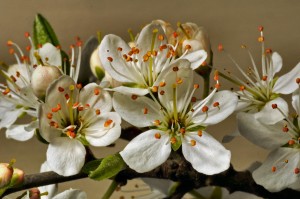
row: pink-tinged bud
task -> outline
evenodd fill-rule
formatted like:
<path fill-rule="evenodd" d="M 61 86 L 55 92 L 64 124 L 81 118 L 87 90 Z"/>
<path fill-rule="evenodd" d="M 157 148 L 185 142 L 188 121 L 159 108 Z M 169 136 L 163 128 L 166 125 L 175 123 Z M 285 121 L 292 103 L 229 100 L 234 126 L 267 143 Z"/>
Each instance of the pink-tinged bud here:
<path fill-rule="evenodd" d="M 0 188 L 3 188 L 9 185 L 12 178 L 13 173 L 13 169 L 11 165 L 6 163 L 0 163 Z"/>
<path fill-rule="evenodd" d="M 29 195 L 30 199 L 40 199 L 41 197 L 41 196 L 40 192 L 38 188 L 33 188 L 29 190 Z"/>
<path fill-rule="evenodd" d="M 45 66 L 40 65 L 33 71 L 31 79 L 32 88 L 34 93 L 37 97 L 42 99 L 45 95 L 48 87 L 52 82 L 62 75 L 62 73 L 59 69 L 58 67 L 54 66 L 47 65 Z"/>
<path fill-rule="evenodd" d="M 25 174 L 24 171 L 17 168 L 14 168 L 13 174 L 10 184 L 10 186 L 15 186 L 15 187 L 20 185 L 24 182 L 24 178 Z"/>

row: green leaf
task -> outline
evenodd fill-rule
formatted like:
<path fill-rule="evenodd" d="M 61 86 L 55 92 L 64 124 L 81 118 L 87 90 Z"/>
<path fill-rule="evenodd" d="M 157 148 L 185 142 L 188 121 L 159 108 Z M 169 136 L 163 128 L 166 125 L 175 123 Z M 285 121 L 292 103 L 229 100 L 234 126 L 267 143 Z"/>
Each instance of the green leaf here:
<path fill-rule="evenodd" d="M 101 163 L 103 159 L 96 159 L 98 160 L 94 160 L 87 163 L 83 166 L 82 171 L 84 173 L 89 174 L 93 171 L 97 169 Z"/>
<path fill-rule="evenodd" d="M 100 80 L 101 81 L 104 77 L 105 76 L 105 72 L 98 66 L 96 66 L 95 69 L 96 74 L 99 81 Z"/>
<path fill-rule="evenodd" d="M 122 85 L 127 87 L 134 88 L 146 88 L 141 85 L 136 83 L 130 82 L 128 83 L 123 83 Z"/>
<path fill-rule="evenodd" d="M 182 137 L 175 135 L 177 136 L 173 136 L 176 138 L 177 141 L 173 144 L 172 142 L 171 146 L 173 150 L 173 151 L 177 151 L 180 147 L 182 143 L 181 138 Z"/>
<path fill-rule="evenodd" d="M 34 21 L 33 32 L 33 40 L 36 48 L 39 44 L 51 43 L 55 46 L 59 46 L 59 42 L 55 33 L 49 22 L 47 21 L 45 17 L 44 18 L 41 14 L 37 14 Z"/>
<path fill-rule="evenodd" d="M 114 154 L 116 155 L 111 155 L 103 159 L 101 163 L 98 168 L 90 173 L 89 177 L 92 179 L 100 181 L 101 180 L 113 177 L 114 176 L 127 167 L 126 166 L 126 165 L 122 158 L 119 154 Z"/>

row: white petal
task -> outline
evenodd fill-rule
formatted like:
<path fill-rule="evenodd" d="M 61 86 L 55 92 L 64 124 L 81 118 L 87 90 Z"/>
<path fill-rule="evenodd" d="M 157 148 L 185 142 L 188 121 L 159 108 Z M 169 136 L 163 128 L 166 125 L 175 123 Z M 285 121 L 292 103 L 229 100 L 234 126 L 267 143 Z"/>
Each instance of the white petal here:
<path fill-rule="evenodd" d="M 126 146 L 124 150 L 120 152 L 120 154 L 128 166 L 136 171 L 140 173 L 146 172 L 152 170 L 160 165 L 166 161 L 169 156 L 171 152 L 171 145 L 169 141 L 169 136 L 162 131 L 158 130 L 149 130 L 144 132 L 136 137 Z M 155 138 L 155 133 L 161 133 L 161 138 L 159 139 Z"/>
<path fill-rule="evenodd" d="M 67 190 L 55 196 L 53 199 L 87 199 L 87 196 L 85 192 L 79 190 L 73 189 L 69 189 L 71 190 Z"/>
<path fill-rule="evenodd" d="M 27 71 L 27 66 L 24 64 L 15 64 L 8 67 L 7 73 L 16 77 L 16 81 L 15 83 L 21 88 L 25 87 L 28 83 L 29 85 L 31 75 L 29 71 Z M 17 78 L 16 75 L 17 72 L 19 72 L 22 78 Z M 25 82 L 21 80 L 24 79 L 25 79 Z"/>
<path fill-rule="evenodd" d="M 140 127 L 153 126 L 153 121 L 158 120 L 162 121 L 162 116 L 160 112 L 160 106 L 157 104 L 152 100 L 148 98 L 143 96 L 137 97 L 137 99 L 133 100 L 131 96 L 126 95 L 119 93 L 114 93 L 113 100 L 113 105 L 116 112 L 120 114 L 120 115 L 124 120 L 137 127 Z M 147 114 L 144 114 L 146 110 Z"/>
<path fill-rule="evenodd" d="M 295 168 L 299 168 L 300 158 L 299 149 L 287 148 L 279 148 L 279 149 L 272 151 L 264 162 L 261 167 L 254 171 L 252 175 L 255 181 L 259 184 L 265 187 L 268 191 L 275 192 L 280 191 L 286 188 L 290 188 L 300 190 L 300 181 L 299 174 L 295 174 L 294 171 Z M 276 167 L 276 171 L 272 173 L 272 167 Z M 288 163 L 285 163 L 285 160 L 288 160 Z"/>
<path fill-rule="evenodd" d="M 141 178 L 141 180 L 145 182 L 151 189 L 152 190 L 157 190 L 161 193 L 164 194 L 165 197 L 168 196 L 169 192 L 169 190 L 172 186 L 173 182 L 171 180 L 165 179 L 146 178 Z"/>
<path fill-rule="evenodd" d="M 62 64 L 62 60 L 60 50 L 54 46 L 50 43 L 47 43 L 43 45 L 41 49 L 40 47 L 38 50 L 38 52 L 43 62 L 53 66 L 61 66 Z M 47 62 L 46 60 L 47 57 Z"/>
<path fill-rule="evenodd" d="M 199 50 L 189 53 L 186 55 L 180 58 L 185 59 L 186 59 L 190 61 L 191 63 L 191 67 L 194 71 L 197 68 L 206 60 L 207 56 L 207 52 L 203 50 Z"/>
<path fill-rule="evenodd" d="M 149 90 L 146 88 L 134 88 L 123 86 L 118 86 L 120 87 L 116 87 L 112 89 L 106 89 L 109 90 L 114 91 L 125 94 L 132 94 L 136 95 L 143 96 L 149 93 Z"/>
<path fill-rule="evenodd" d="M 54 196 L 57 192 L 58 187 L 57 184 L 53 184 L 49 185 L 40 187 L 37 188 L 40 190 L 40 193 L 48 192 L 48 195 L 43 196 L 42 199 L 50 199 L 54 197 Z M 45 161 L 41 166 L 40 172 L 43 172 L 52 171 L 48 165 L 47 161 Z"/>
<path fill-rule="evenodd" d="M 273 88 L 273 91 L 274 93 L 289 94 L 293 92 L 299 87 L 297 83 L 296 84 L 296 80 L 300 75 L 300 61 L 291 71 L 284 75 L 278 78 Z"/>
<path fill-rule="evenodd" d="M 265 124 L 274 124 L 284 119 L 288 114 L 288 105 L 285 100 L 279 97 L 266 103 L 264 107 L 259 112 L 255 113 L 255 118 L 261 122 Z M 284 114 L 284 115 L 277 109 L 273 109 L 272 106 L 272 104 L 277 104 L 277 106 Z"/>
<path fill-rule="evenodd" d="M 300 105 L 299 96 L 299 92 L 295 91 L 297 92 L 293 93 L 292 100 L 292 105 L 298 115 L 300 114 Z"/>
<path fill-rule="evenodd" d="M 268 77 L 272 77 L 273 78 L 275 74 L 281 70 L 282 66 L 282 59 L 280 55 L 276 52 L 275 52 L 271 54 L 273 55 L 271 57 L 272 61 L 272 70 L 269 71 Z"/>
<path fill-rule="evenodd" d="M 242 113 L 242 112 L 237 114 L 238 129 L 242 136 L 243 136 L 256 145 L 268 149 L 274 149 L 279 147 L 287 143 L 290 138 L 288 134 L 283 132 L 282 129 L 284 125 L 283 122 L 279 122 L 273 125 L 267 125 L 262 123 L 255 119 L 255 115 L 250 113 Z"/>
<path fill-rule="evenodd" d="M 191 163 L 194 169 L 201 173 L 208 175 L 213 175 L 224 171 L 229 168 L 231 155 L 230 151 L 225 149 L 223 145 L 222 145 L 216 140 L 212 136 L 205 132 L 203 132 L 202 137 L 198 136 L 197 132 L 187 132 L 182 142 L 182 151 L 185 159 Z M 191 139 L 196 141 L 196 145 L 192 146 L 190 143 Z"/>
<path fill-rule="evenodd" d="M 82 132 L 85 136 L 87 140 L 91 145 L 96 146 L 106 146 L 111 144 L 119 138 L 121 133 L 121 125 L 120 127 L 121 122 L 121 118 L 117 113 L 113 112 L 108 112 L 110 113 L 106 113 L 102 114 L 90 124 L 89 125 L 88 127 L 83 129 Z M 104 127 L 104 123 L 108 120 L 112 120 L 114 122 L 108 127 Z"/>
<path fill-rule="evenodd" d="M 49 144 L 47 152 L 47 160 L 48 164 L 51 169 L 52 170 L 60 175 L 67 176 L 78 174 L 84 164 L 86 151 L 82 143 L 75 139 L 71 139 L 67 137 L 60 137 L 55 139 Z"/>
<path fill-rule="evenodd" d="M 112 102 L 110 94 L 106 91 L 104 90 L 95 83 L 90 83 L 80 90 L 79 98 L 79 102 L 83 105 L 89 104 L 90 106 L 91 107 L 95 109 L 100 109 L 102 113 L 103 113 L 111 111 L 112 107 Z M 95 95 L 94 92 L 95 89 L 97 89 L 100 91 L 99 95 Z"/>
<path fill-rule="evenodd" d="M 3 128 L 8 128 L 16 121 L 23 111 L 23 108 L 19 108 L 21 109 L 15 109 L 4 112 L 4 114 L 0 122 L 0 129 Z"/>
<path fill-rule="evenodd" d="M 237 104 L 238 100 L 237 96 L 232 92 L 230 91 L 220 91 L 216 93 L 213 96 L 206 105 L 209 109 L 205 114 L 201 111 L 195 111 L 196 114 L 194 115 L 192 120 L 194 124 L 200 123 L 204 125 L 209 125 L 216 124 L 224 120 L 225 119 L 234 112 Z M 219 104 L 219 107 L 215 107 L 212 105 L 216 102 L 220 103 Z"/>
<path fill-rule="evenodd" d="M 99 47 L 99 56 L 102 64 L 105 69 L 112 77 L 112 78 L 117 80 L 121 82 L 133 82 L 138 83 L 134 80 L 136 80 L 136 73 L 132 67 L 131 64 L 126 62 L 123 57 L 123 54 L 127 54 L 131 49 L 125 41 L 119 37 L 115 35 L 109 34 L 104 37 Z M 108 60 L 108 56 L 114 60 L 112 62 Z M 119 51 L 118 48 L 122 48 L 122 51 Z"/>
<path fill-rule="evenodd" d="M 26 127 L 28 127 L 28 125 L 11 125 L 6 131 L 6 138 L 10 139 L 14 139 L 18 141 L 26 141 L 32 138 L 34 134 L 35 129 L 33 129 L 30 131 L 25 130 Z"/>

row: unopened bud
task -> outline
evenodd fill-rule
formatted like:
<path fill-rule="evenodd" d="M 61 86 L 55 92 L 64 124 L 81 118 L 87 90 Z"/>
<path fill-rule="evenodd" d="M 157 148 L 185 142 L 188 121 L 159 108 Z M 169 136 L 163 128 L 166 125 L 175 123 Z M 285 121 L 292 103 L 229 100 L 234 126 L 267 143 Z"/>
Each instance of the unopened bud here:
<path fill-rule="evenodd" d="M 90 67 L 92 72 L 95 77 L 97 77 L 97 79 L 101 81 L 105 76 L 105 71 L 99 57 L 98 52 L 98 47 L 92 54 L 90 60 Z"/>
<path fill-rule="evenodd" d="M 24 171 L 17 168 L 14 168 L 13 173 L 12 180 L 11 178 L 10 186 L 16 186 L 14 187 L 21 185 L 23 183 L 24 179 L 24 175 L 25 175 Z"/>
<path fill-rule="evenodd" d="M 10 184 L 10 182 L 12 178 L 13 173 L 13 169 L 11 165 L 6 163 L 0 163 L 0 188 L 3 188 Z"/>
<path fill-rule="evenodd" d="M 29 198 L 32 199 L 40 199 L 41 198 L 40 195 L 41 197 L 39 189 L 37 188 L 33 188 L 29 190 Z"/>
<path fill-rule="evenodd" d="M 44 66 L 40 65 L 32 72 L 31 83 L 34 94 L 40 99 L 44 98 L 47 89 L 50 84 L 55 80 L 62 75 L 62 74 L 58 67 L 49 65 Z"/>

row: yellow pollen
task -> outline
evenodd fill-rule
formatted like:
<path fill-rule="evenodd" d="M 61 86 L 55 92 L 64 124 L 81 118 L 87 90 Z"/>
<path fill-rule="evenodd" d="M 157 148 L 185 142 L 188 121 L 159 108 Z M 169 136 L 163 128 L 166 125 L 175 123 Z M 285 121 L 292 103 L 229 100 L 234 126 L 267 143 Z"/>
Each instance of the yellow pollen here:
<path fill-rule="evenodd" d="M 164 36 L 161 34 L 159 35 L 158 36 L 158 40 L 160 40 L 160 41 L 164 40 Z"/>
<path fill-rule="evenodd" d="M 104 126 L 104 127 L 108 127 L 112 124 L 113 120 L 109 119 L 105 121 Z"/>
<path fill-rule="evenodd" d="M 149 51 L 145 54 L 149 57 L 150 57 L 152 53 L 150 52 L 152 51 Z"/>
<path fill-rule="evenodd" d="M 96 109 L 95 111 L 96 115 L 100 115 L 100 113 L 101 113 L 99 109 Z"/>
<path fill-rule="evenodd" d="M 191 45 L 186 45 L 185 48 L 185 50 L 190 50 L 191 49 Z"/>
<path fill-rule="evenodd" d="M 202 137 L 203 134 L 202 130 L 198 130 L 198 136 L 201 137 Z"/>
<path fill-rule="evenodd" d="M 194 140 L 190 140 L 190 142 L 191 146 L 195 146 L 196 145 L 196 141 Z"/>
<path fill-rule="evenodd" d="M 74 85 L 70 85 L 69 88 L 70 91 L 72 91 L 76 88 L 75 87 Z"/>
<path fill-rule="evenodd" d="M 145 62 L 149 60 L 149 57 L 146 53 L 143 57 L 143 61 Z"/>
<path fill-rule="evenodd" d="M 183 83 L 183 79 L 181 78 L 177 78 L 176 81 L 177 84 L 179 84 Z"/>
<path fill-rule="evenodd" d="M 153 136 L 157 139 L 160 139 L 161 138 L 161 134 L 159 133 L 155 133 L 155 136 Z"/>
<path fill-rule="evenodd" d="M 161 124 L 160 120 L 154 120 L 154 122 L 153 122 L 155 126 L 159 126 Z"/>
<path fill-rule="evenodd" d="M 7 95 L 10 91 L 9 87 L 8 89 L 7 87 L 2 93 L 5 95 Z"/>
<path fill-rule="evenodd" d="M 264 37 L 263 36 L 259 36 L 261 37 L 258 37 L 258 42 L 263 42 L 264 41 Z"/>
<path fill-rule="evenodd" d="M 148 109 L 145 107 L 143 110 L 144 115 L 145 114 L 148 114 Z"/>

